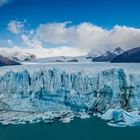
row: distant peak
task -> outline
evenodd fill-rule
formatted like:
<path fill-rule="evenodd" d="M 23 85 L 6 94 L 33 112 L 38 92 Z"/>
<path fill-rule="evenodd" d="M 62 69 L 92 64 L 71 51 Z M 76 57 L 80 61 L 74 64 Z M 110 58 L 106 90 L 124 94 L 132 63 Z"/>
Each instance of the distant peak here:
<path fill-rule="evenodd" d="M 118 47 L 114 49 L 114 53 L 118 55 L 124 52 L 124 50 L 120 47 Z"/>

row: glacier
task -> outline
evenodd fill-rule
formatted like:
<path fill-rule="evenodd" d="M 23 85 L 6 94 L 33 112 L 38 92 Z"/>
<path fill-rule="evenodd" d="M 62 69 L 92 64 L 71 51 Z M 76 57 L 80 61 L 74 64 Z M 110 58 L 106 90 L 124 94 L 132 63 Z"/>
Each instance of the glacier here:
<path fill-rule="evenodd" d="M 133 126 L 140 125 L 140 74 L 136 68 L 135 71 L 129 71 L 129 69 L 126 69 L 119 66 L 117 67 L 103 67 L 103 70 L 99 67 L 95 67 L 90 65 L 86 67 L 85 63 L 81 68 L 81 66 L 75 65 L 56 65 L 34 65 L 6 67 L 0 68 L 0 122 L 5 125 L 9 124 L 24 123 L 28 122 L 31 123 L 42 121 L 50 123 L 54 121 L 59 120 L 63 122 L 70 122 L 74 117 L 87 118 L 91 116 L 97 116 L 106 121 L 110 126 L 119 127 Z"/>

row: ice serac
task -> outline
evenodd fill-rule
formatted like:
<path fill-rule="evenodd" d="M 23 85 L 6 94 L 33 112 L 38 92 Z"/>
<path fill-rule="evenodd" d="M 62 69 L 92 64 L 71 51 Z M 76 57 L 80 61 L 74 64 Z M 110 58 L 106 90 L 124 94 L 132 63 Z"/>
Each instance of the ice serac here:
<path fill-rule="evenodd" d="M 0 117 L 0 121 L 4 124 L 14 122 L 34 121 L 34 120 L 38 121 L 43 119 L 47 121 L 54 120 L 54 118 L 60 118 L 58 119 L 67 118 L 71 119 L 75 114 L 85 113 L 88 114 L 101 114 L 103 119 L 110 121 L 110 125 L 115 123 L 116 126 L 125 126 L 137 124 L 138 125 L 140 121 L 139 113 L 140 107 L 140 75 L 136 73 L 128 73 L 122 69 L 111 69 L 103 71 L 96 73 L 90 73 L 81 71 L 77 71 L 71 72 L 70 71 L 51 68 L 41 68 L 36 71 L 32 72 L 28 68 L 23 70 L 15 71 L 8 71 L 0 75 L 0 111 L 1 109 Z M 137 114 L 133 115 L 135 111 Z M 120 125 L 121 122 L 124 125 Z M 131 124 L 129 123 L 131 119 Z"/>

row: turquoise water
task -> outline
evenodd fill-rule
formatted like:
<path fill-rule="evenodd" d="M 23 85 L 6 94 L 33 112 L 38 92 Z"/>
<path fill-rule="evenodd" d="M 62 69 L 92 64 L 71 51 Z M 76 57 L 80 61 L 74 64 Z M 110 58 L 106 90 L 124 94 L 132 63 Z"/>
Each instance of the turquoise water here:
<path fill-rule="evenodd" d="M 60 122 L 58 122 L 51 124 L 39 123 L 35 124 L 15 125 L 4 126 L 0 126 L 0 140 L 139 140 L 140 138 L 140 127 L 135 127 L 119 128 L 115 128 L 107 126 L 106 122 L 103 121 L 98 118 L 94 118 L 86 119 L 82 120 L 77 118 L 69 123 L 65 124 Z"/>

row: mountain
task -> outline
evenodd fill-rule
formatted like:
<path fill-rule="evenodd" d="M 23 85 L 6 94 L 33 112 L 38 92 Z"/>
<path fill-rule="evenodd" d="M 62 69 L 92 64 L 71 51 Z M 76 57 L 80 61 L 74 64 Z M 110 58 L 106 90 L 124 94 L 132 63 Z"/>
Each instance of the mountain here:
<path fill-rule="evenodd" d="M 94 62 L 105 62 L 110 61 L 117 56 L 115 53 L 108 51 L 106 53 L 102 55 L 97 57 L 93 57 L 92 60 Z"/>
<path fill-rule="evenodd" d="M 138 48 L 134 48 L 126 51 L 114 58 L 111 62 L 114 63 L 123 63 L 128 62 L 132 63 L 137 62 L 135 63 L 140 62 L 140 47 L 136 47 Z"/>
<path fill-rule="evenodd" d="M 114 53 L 117 55 L 119 55 L 125 51 L 120 47 L 118 47 L 114 49 Z"/>
<path fill-rule="evenodd" d="M 94 56 L 93 53 L 88 53 L 87 55 L 83 56 L 78 56 L 72 57 L 64 56 L 52 57 L 48 57 L 35 59 L 31 59 L 31 62 L 40 63 L 52 63 L 61 62 L 59 63 L 66 62 L 103 62 L 110 61 L 118 55 L 122 53 L 124 50 L 119 47 L 117 48 L 116 48 L 112 51 L 107 51 L 101 55 L 97 57 L 97 54 L 95 58 L 95 54 Z"/>
<path fill-rule="evenodd" d="M 3 55 L 1 56 L 6 57 L 12 60 L 19 62 L 30 61 L 34 59 L 36 59 L 36 55 L 34 53 L 30 52 L 26 51 L 28 50 L 17 49 L 13 49 L 12 52 L 9 48 L 8 51 L 5 49 L 1 49 L 0 51 L 0 55 Z"/>
<path fill-rule="evenodd" d="M 0 56 L 0 66 L 4 66 L 13 65 L 22 65 L 20 63 L 10 59 L 6 57 L 3 57 L 1 54 Z"/>
<path fill-rule="evenodd" d="M 125 51 L 119 47 L 117 48 L 116 48 L 112 51 L 107 51 L 101 55 L 96 57 L 93 57 L 92 60 L 94 62 L 105 62 L 112 61 L 115 57 L 119 55 L 123 52 Z"/>

